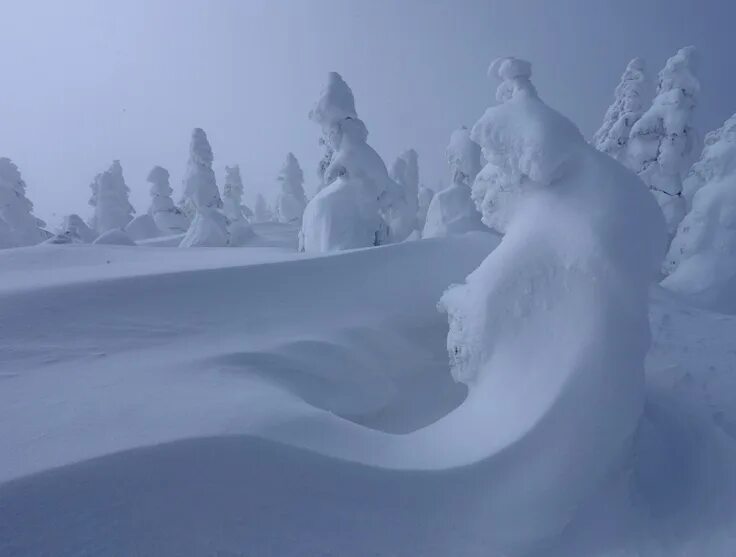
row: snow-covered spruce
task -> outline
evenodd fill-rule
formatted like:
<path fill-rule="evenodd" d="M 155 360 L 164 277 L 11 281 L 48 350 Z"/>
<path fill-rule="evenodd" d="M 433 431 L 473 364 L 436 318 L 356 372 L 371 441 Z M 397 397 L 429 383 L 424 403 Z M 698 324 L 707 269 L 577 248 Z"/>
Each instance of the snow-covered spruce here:
<path fill-rule="evenodd" d="M 614 101 L 609 107 L 605 115 L 603 124 L 594 136 L 593 143 L 598 150 L 604 152 L 626 165 L 626 148 L 633 125 L 637 122 L 644 112 L 648 94 L 648 83 L 645 72 L 645 65 L 643 60 L 639 58 L 633 58 L 628 64 L 614 93 Z"/>
<path fill-rule="evenodd" d="M 189 158 L 184 181 L 184 191 L 185 199 L 194 207 L 195 213 L 191 224 L 186 234 L 180 243 L 180 247 L 209 247 L 226 246 L 229 242 L 228 221 L 221 209 L 223 205 L 217 186 L 214 172 L 212 168 L 213 158 L 213 153 L 204 130 L 195 127 L 192 134 Z"/>
<path fill-rule="evenodd" d="M 453 132 L 446 152 L 452 178 L 451 185 L 434 195 L 428 209 L 422 236 L 426 238 L 443 236 L 468 232 L 472 230 L 479 230 L 484 228 L 480 214 L 471 198 L 471 187 L 481 168 L 481 147 L 470 138 L 470 132 L 465 126 Z"/>
<path fill-rule="evenodd" d="M 471 138 L 481 145 L 487 164 L 474 184 L 486 223 L 505 234 L 500 244 L 461 285 L 449 288 L 439 304 L 449 315 L 450 329 L 447 341 L 453 376 L 471 389 L 465 404 L 432 427 L 458 431 L 472 419 L 495 425 L 487 442 L 501 445 L 515 431 L 525 432 L 512 470 L 504 475 L 506 497 L 528 526 L 527 539 L 541 539 L 562 529 L 571 511 L 594 492 L 625 459 L 644 406 L 644 359 L 649 345 L 648 290 L 659 269 L 666 241 L 665 223 L 655 201 L 632 173 L 587 143 L 573 123 L 540 101 L 530 81 L 530 63 L 507 57 L 492 63 L 491 73 L 503 80 L 498 92 L 499 105 L 489 108 L 472 129 Z"/>
<path fill-rule="evenodd" d="M 304 178 L 302 170 L 296 158 L 292 153 L 288 153 L 277 178 L 280 190 L 276 200 L 276 217 L 279 222 L 286 223 L 300 223 L 307 201 L 305 193 L 303 188 Z"/>
<path fill-rule="evenodd" d="M 252 215 L 250 209 L 243 204 L 242 199 L 244 189 L 243 186 L 239 165 L 225 166 L 225 185 L 223 191 L 223 212 L 228 221 L 229 244 L 233 246 L 242 246 L 249 242 L 254 235 L 249 219 Z"/>
<path fill-rule="evenodd" d="M 50 234 L 44 229 L 46 223 L 33 215 L 33 204 L 26 196 L 26 185 L 16 165 L 9 158 L 4 157 L 0 159 L 0 247 L 26 246 L 35 245 L 49 238 Z"/>
<path fill-rule="evenodd" d="M 133 218 L 134 209 L 129 201 L 129 189 L 125 182 L 121 165 L 116 159 L 107 170 L 97 175 L 91 185 L 92 195 L 89 204 L 95 209 L 90 225 L 98 235 L 113 229 L 123 229 Z"/>
<path fill-rule="evenodd" d="M 79 215 L 75 214 L 71 214 L 64 218 L 57 234 L 47 240 L 47 243 L 56 244 L 78 244 L 91 243 L 95 240 L 96 236 L 95 232 L 87 225 Z"/>
<path fill-rule="evenodd" d="M 269 222 L 273 221 L 273 213 L 270 208 L 263 194 L 259 193 L 256 196 L 254 207 L 254 222 L 258 223 Z"/>
<path fill-rule="evenodd" d="M 324 181 L 325 187 L 312 198 L 305 209 L 300 237 L 300 249 L 311 252 L 325 252 L 377 245 L 388 242 L 389 232 L 379 212 L 388 209 L 393 199 L 392 193 L 400 187 L 389 177 L 385 164 L 377 153 L 367 143 L 367 130 L 364 124 L 357 116 L 352 92 L 338 73 L 331 72 L 328 77 L 328 83 L 316 105 L 310 113 L 310 119 L 321 126 L 324 140 L 333 152 L 329 166 L 324 171 Z"/>
<path fill-rule="evenodd" d="M 672 274 L 661 283 L 671 289 L 693 297 L 699 302 L 720 311 L 736 311 L 736 113 L 719 129 L 707 135 L 701 159 L 694 165 L 686 182 L 694 193 L 691 210 L 681 222 L 666 259 L 666 270 Z"/>
<path fill-rule="evenodd" d="M 419 175 L 418 174 L 418 156 L 415 150 L 409 149 L 401 154 L 394 162 L 391 167 L 390 174 L 391 179 L 400 187 L 394 191 L 394 197 L 384 211 L 384 219 L 388 224 L 392 241 L 402 241 L 417 229 Z"/>
<path fill-rule="evenodd" d="M 426 221 L 428 209 L 435 194 L 434 190 L 422 184 L 419 186 L 418 193 L 417 229 L 421 231 L 424 229 Z"/>
<path fill-rule="evenodd" d="M 682 193 L 682 180 L 692 161 L 697 140 L 692 124 L 692 116 L 700 86 L 696 74 L 696 52 L 694 47 L 690 46 L 679 50 L 677 54 L 669 59 L 659 74 L 657 93 L 652 105 L 641 117 L 632 128 L 627 151 L 628 164 L 638 174 L 653 193 L 664 213 L 669 233 L 673 237 L 686 211 L 686 203 Z"/>
<path fill-rule="evenodd" d="M 155 166 L 148 174 L 147 180 L 150 185 L 151 204 L 148 213 L 153 219 L 156 225 L 162 232 L 170 234 L 176 234 L 185 232 L 189 226 L 189 220 L 181 209 L 175 206 L 172 197 L 173 190 L 170 185 L 170 176 L 168 171 L 164 168 L 160 166 Z"/>

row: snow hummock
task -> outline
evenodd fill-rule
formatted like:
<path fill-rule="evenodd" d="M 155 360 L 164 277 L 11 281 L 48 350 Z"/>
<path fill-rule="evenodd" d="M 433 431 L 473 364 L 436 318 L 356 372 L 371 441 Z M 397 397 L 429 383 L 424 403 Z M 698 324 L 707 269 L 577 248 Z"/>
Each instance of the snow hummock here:
<path fill-rule="evenodd" d="M 93 244 L 108 245 L 131 246 L 135 246 L 136 244 L 128 233 L 121 229 L 112 229 L 103 233 L 94 240 Z"/>
<path fill-rule="evenodd" d="M 614 101 L 608 108 L 604 118 L 604 122 L 594 136 L 593 143 L 597 149 L 626 164 L 626 150 L 632 126 L 637 122 L 644 112 L 648 94 L 648 82 L 646 77 L 644 61 L 640 58 L 634 58 L 628 64 L 614 93 Z"/>
<path fill-rule="evenodd" d="M 28 246 L 37 244 L 49 238 L 50 234 L 44 229 L 46 223 L 33 215 L 33 205 L 26 195 L 26 185 L 17 167 L 9 158 L 0 157 L 0 248 L 16 246 Z"/>
<path fill-rule="evenodd" d="M 695 154 L 697 139 L 692 120 L 700 85 L 696 75 L 696 49 L 689 45 L 679 50 L 677 54 L 670 58 L 659 74 L 657 93 L 652 105 L 632 127 L 627 152 L 628 164 L 642 179 L 651 190 L 665 215 L 669 233 L 672 238 L 686 212 L 686 204 L 683 194 L 682 181 Z"/>
<path fill-rule="evenodd" d="M 399 187 L 389 176 L 385 164 L 375 150 L 367 144 L 367 128 L 356 115 L 352 92 L 339 74 L 332 72 L 328 76 L 328 83 L 315 107 L 310 113 L 310 119 L 321 126 L 324 138 L 334 152 L 324 174 L 324 187 L 310 200 L 305 209 L 300 237 L 300 244 L 303 250 L 309 252 L 325 252 L 377 245 L 387 242 L 390 233 L 379 211 L 388 210 Z"/>
<path fill-rule="evenodd" d="M 97 175 L 90 187 L 93 193 L 88 203 L 95 209 L 90 225 L 100 235 L 109 230 L 124 228 L 133 218 L 134 210 L 129 201 L 129 189 L 125 182 L 120 161 L 114 160 L 107 170 Z"/>
<path fill-rule="evenodd" d="M 157 227 L 162 231 L 171 234 L 182 233 L 186 231 L 189 225 L 189 220 L 181 209 L 175 206 L 172 197 L 173 190 L 170 185 L 169 176 L 169 172 L 164 168 L 160 166 L 155 166 L 149 173 L 147 179 L 150 185 L 151 205 L 149 209 L 149 213 L 153 218 Z"/>
<path fill-rule="evenodd" d="M 680 224 L 667 256 L 666 268 L 671 274 L 662 282 L 663 286 L 687 296 L 705 306 L 727 312 L 736 312 L 736 114 L 720 128 L 707 136 L 701 159 L 693 167 L 687 181 L 694 192 L 691 210 Z"/>
<path fill-rule="evenodd" d="M 422 236 L 426 238 L 463 233 L 473 230 L 479 230 L 484 228 L 481 220 L 481 216 L 471 198 L 471 187 L 481 168 L 481 147 L 470 138 L 470 132 L 465 126 L 453 131 L 446 153 L 452 179 L 451 185 L 435 194 L 430 203 L 426 216 L 426 223 L 423 230 Z"/>
<path fill-rule="evenodd" d="M 194 128 L 190 144 L 190 153 L 184 183 L 184 192 L 185 197 L 195 209 L 194 217 L 180 245 L 182 247 L 208 247 L 225 246 L 229 243 L 228 220 L 221 211 L 223 204 L 217 186 L 214 172 L 212 168 L 213 158 L 213 153 L 205 132 L 200 128 Z"/>
<path fill-rule="evenodd" d="M 277 178 L 280 190 L 276 200 L 276 217 L 279 222 L 286 223 L 300 223 L 307 201 L 303 187 L 304 179 L 303 173 L 298 161 L 292 153 L 288 153 Z"/>

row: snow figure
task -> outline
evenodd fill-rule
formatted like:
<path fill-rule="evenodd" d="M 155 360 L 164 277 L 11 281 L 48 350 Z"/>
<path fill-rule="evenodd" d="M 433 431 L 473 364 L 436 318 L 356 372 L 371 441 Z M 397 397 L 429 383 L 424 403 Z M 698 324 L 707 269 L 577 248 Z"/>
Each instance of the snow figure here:
<path fill-rule="evenodd" d="M 700 85 L 695 73 L 695 62 L 696 52 L 694 47 L 685 47 L 669 60 L 659 74 L 657 93 L 652 105 L 632 127 L 627 154 L 629 166 L 638 174 L 651 190 L 664 212 L 670 236 L 674 236 L 678 225 L 684 216 L 686 204 L 682 194 L 682 179 L 691 163 L 696 143 L 696 135 L 692 125 L 692 117 Z"/>
<path fill-rule="evenodd" d="M 94 240 L 93 244 L 108 245 L 134 246 L 136 245 L 132 238 L 123 230 L 119 229 L 111 229 L 102 234 Z"/>
<path fill-rule="evenodd" d="M 300 223 L 305 208 L 307 203 L 306 196 L 303 187 L 304 179 L 302 170 L 296 158 L 292 153 L 288 153 L 284 164 L 277 178 L 280 186 L 280 191 L 276 201 L 276 216 L 278 221 L 284 223 Z"/>
<path fill-rule="evenodd" d="M 184 182 L 184 193 L 185 197 L 195 209 L 195 214 L 191 224 L 185 236 L 180 243 L 180 247 L 208 247 L 225 246 L 229 243 L 228 220 L 221 211 L 223 204 L 218 190 L 212 165 L 213 161 L 213 153 L 205 133 L 202 129 L 196 127 L 193 131 L 190 146 L 190 154 Z"/>
<path fill-rule="evenodd" d="M 418 157 L 416 151 L 410 149 L 401 154 L 395 161 L 391 167 L 390 176 L 399 187 L 394 197 L 389 204 L 388 209 L 383 211 L 384 219 L 388 222 L 392 241 L 401 241 L 407 238 L 417 227 L 418 199 Z"/>
<path fill-rule="evenodd" d="M 379 212 L 388 209 L 398 185 L 389 178 L 385 165 L 378 154 L 366 143 L 368 133 L 364 124 L 357 116 L 352 92 L 339 74 L 333 72 L 328 75 L 328 83 L 319 100 L 310 114 L 310 119 L 322 127 L 323 137 L 334 152 L 331 161 L 324 174 L 325 187 L 310 200 L 304 212 L 300 240 L 300 248 L 309 252 L 325 252 L 378 245 L 389 241 L 390 233 Z"/>
<path fill-rule="evenodd" d="M 269 222 L 273 221 L 273 214 L 264 196 L 259 192 L 256 197 L 254 208 L 254 222 L 258 223 Z"/>
<path fill-rule="evenodd" d="M 701 159 L 695 164 L 689 177 L 701 183 L 695 190 L 691 210 L 681 222 L 668 254 L 665 268 L 672 274 L 661 283 L 671 289 L 693 297 L 702 304 L 719 311 L 731 312 L 736 311 L 736 114 L 718 130 L 708 135 Z"/>
<path fill-rule="evenodd" d="M 433 189 L 420 184 L 418 194 L 418 201 L 417 224 L 418 230 L 423 230 L 425 226 L 428 209 L 435 194 Z"/>
<path fill-rule="evenodd" d="M 130 191 L 124 180 L 122 169 L 119 161 L 115 160 L 107 170 L 97 175 L 91 185 L 92 195 L 89 204 L 95 209 L 91 224 L 98 235 L 110 230 L 123 228 L 132 220 L 134 211 L 128 197 Z"/>
<path fill-rule="evenodd" d="M 470 133 L 466 126 L 452 132 L 450 142 L 447 148 L 447 156 L 452 178 L 452 185 L 434 195 L 428 209 L 422 236 L 426 238 L 444 236 L 451 234 L 458 234 L 474 230 L 480 230 L 484 228 L 480 215 L 471 198 L 471 187 L 481 168 L 481 147 L 470 138 Z"/>
<path fill-rule="evenodd" d="M 614 93 L 614 101 L 609 107 L 605 115 L 604 122 L 593 138 L 594 147 L 626 165 L 626 148 L 632 127 L 644 113 L 648 90 L 648 83 L 646 78 L 644 61 L 639 58 L 634 58 L 628 64 Z"/>
<path fill-rule="evenodd" d="M 242 204 L 243 186 L 239 165 L 231 167 L 225 167 L 225 184 L 223 192 L 223 211 L 228 221 L 229 243 L 233 246 L 241 246 L 246 244 L 254 235 L 248 219 L 248 215 L 252 216 L 252 212 Z"/>
<path fill-rule="evenodd" d="M 33 215 L 33 205 L 26 195 L 26 186 L 17 167 L 10 159 L 3 157 L 0 160 L 0 220 L 5 224 L 0 224 L 0 247 L 25 246 L 35 245 L 47 239 L 51 235 L 44 229 L 45 223 Z"/>
<path fill-rule="evenodd" d="M 153 219 L 158 229 L 167 234 L 177 234 L 186 232 L 190 224 L 188 219 L 182 210 L 175 206 L 172 197 L 173 190 L 170 186 L 169 177 L 169 172 L 164 168 L 156 165 L 149 173 L 147 179 L 150 185 L 151 204 L 148 213 Z"/>
<path fill-rule="evenodd" d="M 578 505 L 596 491 L 617 466 L 623 466 L 644 405 L 644 359 L 649 346 L 648 289 L 659 270 L 667 238 L 661 210 L 635 175 L 587 143 L 573 123 L 540 101 L 532 84 L 530 63 L 506 57 L 491 64 L 490 73 L 503 80 L 496 95 L 501 104 L 488 109 L 471 131 L 471 138 L 482 147 L 487 163 L 473 185 L 485 222 L 505 234 L 500 243 L 462 285 L 451 287 L 441 298 L 440 307 L 449 314 L 450 329 L 447 341 L 453 377 L 470 388 L 466 402 L 433 427 L 457 435 L 466 424 L 484 423 L 482 432 L 491 447 L 512 445 L 507 461 L 499 457 L 499 470 L 503 470 L 503 499 L 513 507 L 497 510 L 521 517 L 539 539 L 560 531 Z"/>
<path fill-rule="evenodd" d="M 95 240 L 96 236 L 95 232 L 85 223 L 79 215 L 75 214 L 70 214 L 64 218 L 61 227 L 56 235 L 47 240 L 47 243 L 56 244 L 70 244 L 91 243 Z"/>

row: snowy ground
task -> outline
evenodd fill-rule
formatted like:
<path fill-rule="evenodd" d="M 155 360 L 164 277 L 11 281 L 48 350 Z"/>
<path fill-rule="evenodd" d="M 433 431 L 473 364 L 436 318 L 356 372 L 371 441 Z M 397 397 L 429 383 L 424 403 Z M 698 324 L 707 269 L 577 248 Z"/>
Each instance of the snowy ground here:
<path fill-rule="evenodd" d="M 495 237 L 485 233 L 415 242 L 312 258 L 294 253 L 294 231 L 280 225 L 258 225 L 258 240 L 250 248 L 175 249 L 151 246 L 42 246 L 0 252 L 0 555 L 214 555 L 267 557 L 358 556 L 452 557 L 481 556 L 733 556 L 736 547 L 736 318 L 693 308 L 657 287 L 653 290 L 651 317 L 654 342 L 647 365 L 647 403 L 629 463 L 583 505 L 547 528 L 548 534 L 527 544 L 526 531 L 541 531 L 517 499 L 508 499 L 517 462 L 531 449 L 523 432 L 499 447 L 482 435 L 496 427 L 468 413 L 452 427 L 427 427 L 466 402 L 466 389 L 450 378 L 445 347 L 448 319 L 435 309 L 444 288 L 463 279 L 497 245 Z M 533 494 L 538 475 L 529 474 L 527 491 Z"/>

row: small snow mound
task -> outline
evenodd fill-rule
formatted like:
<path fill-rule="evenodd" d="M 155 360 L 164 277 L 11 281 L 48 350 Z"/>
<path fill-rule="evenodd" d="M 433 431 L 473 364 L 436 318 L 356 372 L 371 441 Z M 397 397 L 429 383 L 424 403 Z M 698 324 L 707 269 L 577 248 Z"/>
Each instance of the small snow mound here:
<path fill-rule="evenodd" d="M 162 231 L 158 227 L 154 219 L 151 215 L 146 213 L 136 217 L 125 226 L 124 230 L 133 240 L 138 241 L 150 239 L 158 237 L 162 235 Z"/>
<path fill-rule="evenodd" d="M 94 240 L 93 244 L 106 245 L 112 245 L 135 246 L 136 244 L 124 230 L 120 229 L 114 229 L 103 233 Z"/>

